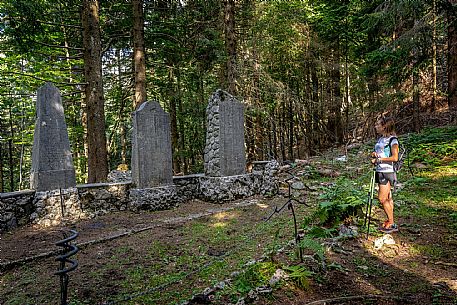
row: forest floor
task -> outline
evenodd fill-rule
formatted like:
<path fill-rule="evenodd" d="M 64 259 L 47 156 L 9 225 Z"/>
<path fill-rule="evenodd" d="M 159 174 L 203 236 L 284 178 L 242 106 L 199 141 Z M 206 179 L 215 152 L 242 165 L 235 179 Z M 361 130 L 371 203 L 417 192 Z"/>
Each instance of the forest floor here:
<path fill-rule="evenodd" d="M 69 274 L 69 304 L 214 304 L 442 304 L 457 304 L 457 169 L 454 161 L 451 165 L 422 170 L 412 177 L 405 173 L 403 184 L 395 195 L 395 211 L 400 230 L 388 236 L 375 229 L 385 218 L 376 201 L 372 213 L 373 226 L 368 237 L 362 227 L 363 217 L 354 217 L 345 220 L 347 225 L 334 228 L 317 225 L 318 221 L 314 221 L 315 228 L 332 232 L 303 247 L 304 259 L 301 263 L 294 241 L 294 224 L 291 210 L 286 207 L 280 213 L 273 213 L 274 209 L 284 207 L 287 202 L 287 184 L 281 183 L 280 195 L 270 198 L 257 197 L 221 204 L 211 204 L 195 200 L 172 210 L 140 213 L 119 212 L 80 222 L 49 228 L 25 227 L 0 235 L 0 304 L 60 304 L 59 278 L 53 273 L 58 269 L 56 241 L 62 239 L 61 230 L 76 229 L 79 233 L 77 240 L 80 250 L 76 257 L 79 264 L 77 269 Z M 361 191 L 365 194 L 371 173 L 360 165 L 366 151 L 360 150 L 349 156 L 347 162 L 334 161 L 338 153 L 283 167 L 280 180 L 286 180 L 290 171 L 307 186 L 294 195 L 307 205 L 294 202 L 293 207 L 301 230 L 309 233 L 311 226 L 302 225 L 322 204 L 326 193 L 343 179 L 364 181 Z M 286 270 L 286 276 L 277 283 L 270 282 L 277 270 Z M 343 229 L 355 229 L 359 234 L 344 234 Z"/>

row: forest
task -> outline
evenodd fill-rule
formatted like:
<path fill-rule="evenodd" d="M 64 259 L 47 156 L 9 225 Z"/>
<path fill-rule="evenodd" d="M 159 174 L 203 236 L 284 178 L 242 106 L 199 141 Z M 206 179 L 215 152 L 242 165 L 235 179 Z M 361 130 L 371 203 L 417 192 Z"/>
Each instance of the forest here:
<path fill-rule="evenodd" d="M 35 118 L 36 90 L 46 82 L 52 82 L 61 91 L 78 183 L 104 182 L 112 169 L 129 167 L 131 150 L 131 114 L 143 101 L 158 101 L 170 115 L 174 176 L 202 172 L 206 130 L 205 111 L 209 96 L 218 88 L 225 90 L 245 104 L 245 140 L 247 161 L 275 159 L 282 161 L 300 159 L 319 154 L 327 149 L 374 137 L 373 124 L 380 114 L 396 117 L 398 133 L 418 132 L 427 125 L 455 124 L 457 104 L 457 0 L 270 0 L 79 0 L 7 0 L 0 3 L 0 193 L 28 189 Z"/>

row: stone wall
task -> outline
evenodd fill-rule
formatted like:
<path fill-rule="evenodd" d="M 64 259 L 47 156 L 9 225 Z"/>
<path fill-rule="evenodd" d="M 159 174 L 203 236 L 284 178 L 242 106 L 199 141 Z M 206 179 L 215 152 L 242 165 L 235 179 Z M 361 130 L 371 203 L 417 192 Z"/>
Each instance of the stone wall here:
<path fill-rule="evenodd" d="M 125 181 L 108 183 L 86 184 L 66 189 L 40 192 L 30 191 L 25 191 L 9 193 L 0 193 L 0 232 L 7 231 L 26 224 L 35 224 L 43 226 L 57 225 L 63 221 L 76 221 L 87 218 L 91 218 L 112 212 L 127 210 L 133 211 L 170 209 L 192 199 L 199 199 L 210 202 L 219 203 L 260 194 L 261 195 L 277 194 L 278 188 L 275 174 L 278 168 L 277 161 L 270 162 L 255 162 L 252 173 L 242 175 L 223 177 L 209 177 L 202 174 L 177 177 L 173 177 L 173 185 L 142 189 L 134 189 L 128 175 L 121 176 Z"/>
<path fill-rule="evenodd" d="M 12 229 L 26 224 L 30 222 L 30 216 L 36 209 L 33 203 L 35 191 L 20 191 L 18 192 L 4 193 L 0 193 L 0 232 Z"/>
<path fill-rule="evenodd" d="M 131 186 L 130 181 L 126 182 L 100 183 L 91 184 L 77 185 L 81 209 L 85 212 L 88 217 L 93 217 L 111 212 L 127 210 L 130 202 L 129 194 Z"/>

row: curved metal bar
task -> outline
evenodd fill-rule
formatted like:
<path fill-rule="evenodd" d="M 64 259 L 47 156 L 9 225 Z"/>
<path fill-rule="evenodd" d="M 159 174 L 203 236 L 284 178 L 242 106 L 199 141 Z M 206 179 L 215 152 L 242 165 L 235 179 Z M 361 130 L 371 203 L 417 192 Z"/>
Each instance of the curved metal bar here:
<path fill-rule="evenodd" d="M 75 239 L 79 236 L 79 233 L 77 231 L 73 230 L 69 230 L 70 233 L 72 233 L 74 234 L 70 236 L 65 238 L 65 239 L 59 241 L 55 243 L 58 246 L 62 246 L 66 245 L 69 242 Z"/>
<path fill-rule="evenodd" d="M 65 274 L 74 270 L 78 267 L 79 264 L 78 263 L 76 260 L 65 260 L 66 264 L 67 263 L 73 264 L 68 268 L 67 268 L 60 270 L 57 271 L 53 274 L 58 275 Z"/>
<path fill-rule="evenodd" d="M 69 258 L 77 253 L 80 249 L 75 245 L 69 243 L 76 239 L 79 235 L 78 231 L 73 230 L 69 230 L 71 235 L 67 237 L 65 232 L 63 231 L 64 239 L 57 242 L 56 241 L 56 245 L 63 248 L 61 254 L 57 256 L 55 260 L 60 262 L 59 270 L 54 273 L 54 274 L 59 276 L 60 278 L 61 296 L 60 294 L 61 305 L 67 305 L 68 288 L 69 278 L 68 273 L 74 270 L 78 267 L 78 262 L 75 260 Z M 65 265 L 68 264 L 67 263 L 71 265 L 67 269 Z"/>
<path fill-rule="evenodd" d="M 73 245 L 69 245 L 67 248 L 67 245 L 65 250 L 69 250 L 71 251 L 67 252 L 64 254 L 57 256 L 55 260 L 59 261 L 63 261 L 67 259 L 67 258 L 72 256 L 76 254 L 79 250 L 79 248 L 77 246 Z"/>

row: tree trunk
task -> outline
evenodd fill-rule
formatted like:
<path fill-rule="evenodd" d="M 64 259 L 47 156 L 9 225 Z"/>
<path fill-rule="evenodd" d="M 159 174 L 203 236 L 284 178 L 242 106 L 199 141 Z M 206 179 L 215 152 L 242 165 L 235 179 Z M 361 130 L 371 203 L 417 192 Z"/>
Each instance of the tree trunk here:
<path fill-rule="evenodd" d="M 342 100 L 340 86 L 340 81 L 341 75 L 339 57 L 339 48 L 338 43 L 333 53 L 333 57 L 331 73 L 332 86 L 331 89 L 333 100 L 330 113 L 328 130 L 333 134 L 333 140 L 337 143 L 341 144 L 343 141 L 343 129 L 341 109 L 342 104 Z"/>
<path fill-rule="evenodd" d="M 18 190 L 22 190 L 23 188 L 23 171 L 24 161 L 25 143 L 24 138 L 25 122 L 24 122 L 26 115 L 25 117 L 24 109 L 25 105 L 24 104 L 24 100 L 22 100 L 21 107 L 21 122 L 20 126 L 21 140 L 20 152 L 19 167 L 19 186 Z"/>
<path fill-rule="evenodd" d="M 9 163 L 9 168 L 10 188 L 11 193 L 15 190 L 14 175 L 13 151 L 13 145 L 14 133 L 13 124 L 12 109 L 10 104 L 9 109 L 9 120 L 10 134 L 8 139 L 8 143 Z"/>
<path fill-rule="evenodd" d="M 225 44 L 227 55 L 226 69 L 227 85 L 227 89 L 229 93 L 233 95 L 237 95 L 236 86 L 236 45 L 235 22 L 235 0 L 224 0 L 224 17 L 225 39 Z"/>
<path fill-rule="evenodd" d="M 3 160 L 3 146 L 0 140 L 0 193 L 4 192 L 4 177 Z"/>
<path fill-rule="evenodd" d="M 86 82 L 85 93 L 85 103 L 87 107 L 87 119 L 88 167 L 88 183 L 102 182 L 107 180 L 108 170 L 105 125 L 104 101 L 101 54 L 101 37 L 99 21 L 99 2 L 96 0 L 83 0 L 82 22 L 83 32 L 84 60 L 84 69 Z"/>
<path fill-rule="evenodd" d="M 9 175 L 10 181 L 10 192 L 12 192 L 15 190 L 14 175 L 13 153 L 13 143 L 12 139 L 9 139 L 8 142 L 9 160 Z"/>
<path fill-rule="evenodd" d="M 436 23 L 437 17 L 436 4 L 436 0 L 433 0 L 433 10 L 432 12 L 433 16 L 433 20 L 432 24 L 433 28 L 432 39 L 432 79 L 433 77 L 432 84 L 432 95 L 431 105 L 431 110 L 433 113 L 436 107 L 437 85 L 437 42 Z"/>
<path fill-rule="evenodd" d="M 312 109 L 311 131 L 310 130 L 311 137 L 309 141 L 309 145 L 308 150 L 310 156 L 315 155 L 316 151 L 320 149 L 320 143 L 318 139 L 318 135 L 319 113 L 319 81 L 317 73 L 315 64 L 312 63 L 310 66 L 311 71 L 312 91 L 312 104 L 311 109 Z"/>
<path fill-rule="evenodd" d="M 143 0 L 132 0 L 133 4 L 133 21 L 134 25 L 133 30 L 133 48 L 134 66 L 135 86 L 135 90 L 134 109 L 137 109 L 139 105 L 146 101 L 146 74 L 145 53 L 144 30 L 144 21 Z"/>
<path fill-rule="evenodd" d="M 122 77 L 121 49 L 117 49 L 116 52 L 117 61 L 118 67 L 117 66 L 118 72 L 118 81 L 119 95 L 122 100 L 121 103 L 121 107 L 122 111 L 119 112 L 120 128 L 120 135 L 119 133 L 121 148 L 121 160 L 122 164 L 127 164 L 127 149 L 126 128 L 123 116 L 123 109 L 126 104 L 126 99 L 124 96 Z"/>
<path fill-rule="evenodd" d="M 420 116 L 419 118 L 420 110 L 420 100 L 419 79 L 419 73 L 415 68 L 413 71 L 413 81 L 412 79 L 413 87 L 413 107 L 414 111 L 413 116 L 413 122 L 415 131 L 418 132 L 420 131 Z"/>
<path fill-rule="evenodd" d="M 280 119 L 279 128 L 280 151 L 281 151 L 281 160 L 284 161 L 286 160 L 286 129 L 286 108 L 284 100 L 282 106 L 278 108 L 279 115 Z"/>
<path fill-rule="evenodd" d="M 294 159 L 294 119 L 293 110 L 292 99 L 291 97 L 289 98 L 288 109 L 289 131 L 289 160 L 293 161 Z"/>
<path fill-rule="evenodd" d="M 247 162 L 251 162 L 255 160 L 255 135 L 254 120 L 253 115 L 246 115 L 245 118 L 245 126 L 246 124 L 245 131 L 246 129 L 245 136 L 246 145 L 247 157 Z"/>
<path fill-rule="evenodd" d="M 174 85 L 173 68 L 169 72 L 169 82 L 168 86 L 169 86 L 171 92 L 169 110 L 170 114 L 171 132 L 171 136 L 173 155 L 173 170 L 175 174 L 181 173 L 180 166 L 179 153 L 179 137 L 177 119 L 177 107 L 176 103 L 178 92 L 174 89 Z"/>
<path fill-rule="evenodd" d="M 3 147 L 1 133 L 0 134 L 0 193 L 4 192 L 4 172 L 3 155 Z M 0 130 L 3 131 L 3 123 L 1 119 L 0 122 Z"/>
<path fill-rule="evenodd" d="M 263 135 L 264 129 L 264 123 L 265 123 L 261 117 L 261 115 L 257 115 L 256 118 L 255 127 L 256 125 L 255 138 L 256 147 L 255 154 L 255 160 L 265 160 L 265 156 L 264 151 L 265 153 L 264 142 L 264 133 Z"/>
<path fill-rule="evenodd" d="M 120 134 L 121 152 L 121 160 L 122 164 L 127 164 L 127 148 L 126 129 L 125 124 L 122 120 L 120 127 Z"/>
<path fill-rule="evenodd" d="M 187 158 L 185 154 L 185 129 L 184 120 L 182 119 L 183 113 L 182 97 L 181 76 L 181 72 L 179 66 L 176 67 L 177 89 L 178 94 L 177 101 L 177 109 L 180 116 L 177 123 L 178 123 L 179 130 L 178 134 L 180 143 L 179 143 L 181 150 L 181 155 L 180 159 L 181 161 L 181 165 L 183 169 L 183 173 L 186 174 L 188 173 L 188 162 Z M 202 84 L 202 90 L 204 89 L 203 86 L 203 81 Z"/>
<path fill-rule="evenodd" d="M 457 111 L 457 23 L 456 25 L 457 19 L 453 11 L 450 11 L 448 17 L 448 74 L 448 103 L 450 111 Z M 457 0 L 448 0 L 453 7 L 457 4 Z"/>
<path fill-rule="evenodd" d="M 278 143 L 277 138 L 277 130 L 276 119 L 273 112 L 273 118 L 271 119 L 272 129 L 273 138 L 272 141 L 273 145 L 272 150 L 272 155 L 275 160 L 277 160 L 278 159 L 277 148 Z"/>

